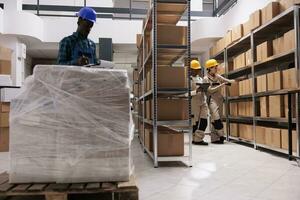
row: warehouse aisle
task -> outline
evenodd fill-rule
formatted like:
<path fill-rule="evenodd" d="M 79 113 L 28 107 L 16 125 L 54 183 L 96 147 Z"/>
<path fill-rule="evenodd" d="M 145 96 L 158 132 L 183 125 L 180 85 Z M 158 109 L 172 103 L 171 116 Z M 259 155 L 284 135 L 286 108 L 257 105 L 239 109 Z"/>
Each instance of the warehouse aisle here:
<path fill-rule="evenodd" d="M 236 144 L 228 143 L 224 145 L 210 145 L 206 147 L 193 146 L 194 159 L 194 167 L 190 168 L 182 167 L 161 167 L 154 170 L 152 162 L 148 156 L 142 152 L 138 139 L 135 139 L 132 146 L 133 158 L 135 166 L 135 172 L 140 192 L 140 200 L 197 200 L 201 199 L 210 200 L 300 200 L 300 192 L 299 188 L 300 182 L 300 171 L 295 162 L 289 162 L 288 160 Z M 7 170 L 9 166 L 8 153 L 0 153 L 0 172 Z"/>

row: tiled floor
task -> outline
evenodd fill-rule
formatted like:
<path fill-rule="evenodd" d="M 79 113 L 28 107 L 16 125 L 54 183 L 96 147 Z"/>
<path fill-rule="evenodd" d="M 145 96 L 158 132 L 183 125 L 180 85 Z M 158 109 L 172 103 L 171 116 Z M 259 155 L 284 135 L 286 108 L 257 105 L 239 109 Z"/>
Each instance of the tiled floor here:
<path fill-rule="evenodd" d="M 236 144 L 230 143 L 223 145 L 213 145 L 211 144 L 207 147 L 193 146 L 193 168 L 181 167 L 167 167 L 153 168 L 152 161 L 146 154 L 144 154 L 137 139 L 135 139 L 132 146 L 133 158 L 135 167 L 134 172 L 137 178 L 138 186 L 140 190 L 140 200 L 198 200 L 202 199 L 209 200 L 300 200 L 300 192 L 299 188 L 300 182 L 300 169 L 295 162 L 291 162 L 286 159 L 263 152 L 258 151 L 251 148 Z M 0 172 L 8 169 L 8 153 L 0 153 Z"/>

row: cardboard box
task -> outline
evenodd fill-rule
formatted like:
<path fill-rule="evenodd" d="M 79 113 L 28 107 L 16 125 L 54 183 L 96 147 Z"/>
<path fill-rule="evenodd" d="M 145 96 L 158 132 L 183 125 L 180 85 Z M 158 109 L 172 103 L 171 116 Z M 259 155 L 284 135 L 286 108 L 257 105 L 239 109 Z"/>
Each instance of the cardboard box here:
<path fill-rule="evenodd" d="M 277 90 L 283 89 L 282 88 L 282 72 L 280 71 L 276 71 L 278 72 L 275 72 L 267 74 L 267 83 L 268 91 Z"/>
<path fill-rule="evenodd" d="M 166 128 L 159 127 L 158 130 L 158 156 L 183 156 L 184 154 L 184 135 L 181 133 L 179 133 L 170 129 Z M 152 153 L 153 151 L 153 139 L 152 130 L 150 129 L 144 129 L 146 130 L 145 135 L 145 145 Z"/>
<path fill-rule="evenodd" d="M 11 57 L 12 51 L 10 49 L 3 47 L 0 46 L 0 60 L 3 61 L 11 61 Z"/>
<path fill-rule="evenodd" d="M 245 65 L 248 66 L 252 64 L 252 52 L 250 48 L 245 54 Z"/>
<path fill-rule="evenodd" d="M 166 121 L 173 120 L 187 120 L 188 118 L 188 101 L 183 99 L 164 99 L 158 98 L 157 101 L 157 116 L 158 120 Z"/>
<path fill-rule="evenodd" d="M 269 117 L 269 97 L 260 97 L 260 116 L 263 117 Z"/>
<path fill-rule="evenodd" d="M 291 97 L 291 106 L 292 110 L 291 108 L 292 116 L 294 118 L 296 118 L 296 98 L 295 94 L 292 94 Z M 285 118 L 288 118 L 288 95 L 284 95 L 284 106 L 285 114 L 284 112 Z"/>
<path fill-rule="evenodd" d="M 225 38 L 221 38 L 223 39 L 218 40 L 216 44 L 216 46 L 217 50 L 215 51 L 217 51 L 216 54 L 222 51 L 223 49 L 224 51 L 225 45 Z"/>
<path fill-rule="evenodd" d="M 225 47 L 229 46 L 232 42 L 232 32 L 230 29 L 226 34 L 224 38 L 225 38 Z"/>
<path fill-rule="evenodd" d="M 158 44 L 178 45 L 186 45 L 187 43 L 187 27 L 183 26 L 165 25 L 158 25 L 157 32 L 157 38 Z M 171 33 L 177 33 L 175 34 L 169 34 Z"/>
<path fill-rule="evenodd" d="M 276 39 L 275 40 L 274 39 L 272 43 L 273 45 L 273 55 L 277 55 L 283 53 L 284 51 L 284 45 L 285 47 L 284 41 L 284 37 L 280 37 Z"/>
<path fill-rule="evenodd" d="M 256 11 L 250 15 L 251 26 L 251 30 L 253 30 L 259 27 L 260 25 L 261 27 L 261 10 L 258 10 Z"/>
<path fill-rule="evenodd" d="M 256 127 L 256 143 L 261 144 L 265 144 L 266 142 L 266 138 L 265 127 L 257 126 Z"/>
<path fill-rule="evenodd" d="M 265 41 L 267 42 L 264 42 L 256 47 L 257 49 L 256 55 L 257 57 L 257 61 L 263 61 L 267 59 L 268 57 L 272 56 L 272 43 L 269 41 Z"/>
<path fill-rule="evenodd" d="M 232 42 L 234 42 L 238 40 L 243 37 L 243 25 L 241 24 L 237 26 L 232 29 Z"/>
<path fill-rule="evenodd" d="M 152 120 L 152 108 L 151 104 L 152 106 L 152 101 L 150 100 L 146 101 L 145 102 L 145 115 L 146 119 L 150 120 L 151 118 Z"/>
<path fill-rule="evenodd" d="M 295 49 L 295 42 L 296 44 L 295 40 L 296 42 L 295 37 L 295 31 L 294 29 L 292 30 L 288 31 L 290 32 L 285 33 L 283 37 L 284 37 L 284 52 L 287 52 Z"/>
<path fill-rule="evenodd" d="M 279 2 L 270 2 L 268 5 L 261 10 L 262 12 L 262 24 L 264 24 L 272 19 L 280 13 L 280 6 Z"/>
<path fill-rule="evenodd" d="M 157 68 L 158 70 L 157 75 L 157 80 L 158 88 L 187 88 L 187 68 L 183 67 L 164 67 L 162 66 Z"/>
<path fill-rule="evenodd" d="M 234 70 L 235 69 L 241 68 L 246 66 L 246 57 L 245 53 L 243 53 L 237 56 L 233 59 L 234 66 Z"/>
<path fill-rule="evenodd" d="M 281 130 L 279 129 L 269 128 L 265 128 L 265 132 L 266 138 L 265 136 L 266 145 L 271 146 L 269 147 L 281 148 Z"/>
<path fill-rule="evenodd" d="M 300 0 L 281 0 L 279 1 L 280 7 L 280 12 L 282 12 L 286 10 L 295 4 L 300 4 Z"/>
<path fill-rule="evenodd" d="M 0 60 L 0 74 L 5 74 L 10 75 L 11 73 L 11 61 Z"/>
<path fill-rule="evenodd" d="M 296 74 L 297 76 L 296 69 L 294 68 L 289 68 L 291 69 L 283 70 L 282 73 L 282 88 L 285 89 L 297 88 L 297 83 Z"/>
<path fill-rule="evenodd" d="M 9 150 L 9 128 L 0 128 L 0 152 L 8 152 Z"/>
<path fill-rule="evenodd" d="M 0 104 L 1 108 L 0 112 L 1 110 L 1 113 L 6 113 L 10 112 L 10 103 L 8 102 L 9 103 L 5 102 L 1 102 Z"/>
<path fill-rule="evenodd" d="M 275 118 L 279 118 L 284 117 L 284 100 L 283 96 L 279 95 L 275 95 L 277 96 L 269 96 L 269 117 Z"/>
<path fill-rule="evenodd" d="M 238 115 L 241 116 L 245 116 L 246 115 L 245 112 L 246 114 L 245 109 L 245 102 L 238 102 Z"/>
<path fill-rule="evenodd" d="M 252 23 L 253 22 L 249 19 L 247 22 L 243 23 L 243 36 L 244 36 L 248 35 L 251 31 Z"/>
<path fill-rule="evenodd" d="M 265 73 L 264 75 L 258 76 L 257 79 L 257 92 L 263 92 L 267 91 L 267 76 Z"/>
<path fill-rule="evenodd" d="M 252 139 L 253 141 L 253 132 L 252 128 L 253 129 L 251 125 L 239 124 L 239 134 L 240 138 L 251 141 Z"/>
<path fill-rule="evenodd" d="M 281 129 L 281 148 L 287 150 L 288 150 L 288 130 L 286 129 Z M 293 130 L 292 133 L 292 150 L 293 152 L 297 152 L 297 140 L 298 142 L 297 132 Z"/>
<path fill-rule="evenodd" d="M 232 84 L 229 88 L 229 94 L 227 95 L 232 96 L 239 96 L 239 82 L 236 82 Z"/>
<path fill-rule="evenodd" d="M 230 123 L 230 136 L 239 137 L 239 124 L 234 123 Z"/>
<path fill-rule="evenodd" d="M 0 126 L 1 128 L 5 128 L 9 127 L 9 113 L 0 113 Z"/>
<path fill-rule="evenodd" d="M 230 115 L 233 116 L 238 116 L 238 112 L 239 114 L 238 109 L 238 103 L 230 103 Z"/>

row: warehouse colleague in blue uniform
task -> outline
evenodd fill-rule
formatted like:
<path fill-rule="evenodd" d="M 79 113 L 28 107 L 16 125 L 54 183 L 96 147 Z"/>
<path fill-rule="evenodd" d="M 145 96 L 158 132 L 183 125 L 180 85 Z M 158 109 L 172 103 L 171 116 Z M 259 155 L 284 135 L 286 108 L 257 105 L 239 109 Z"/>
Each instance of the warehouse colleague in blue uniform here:
<path fill-rule="evenodd" d="M 57 61 L 59 65 L 76 65 L 81 66 L 91 64 L 96 64 L 98 61 L 96 57 L 96 47 L 95 43 L 91 40 L 87 38 L 93 26 L 96 21 L 96 13 L 94 9 L 87 7 L 83 7 L 77 15 L 78 17 L 78 23 L 77 21 L 78 26 L 77 31 L 71 35 L 67 37 L 63 38 L 59 44 L 59 52 Z"/>

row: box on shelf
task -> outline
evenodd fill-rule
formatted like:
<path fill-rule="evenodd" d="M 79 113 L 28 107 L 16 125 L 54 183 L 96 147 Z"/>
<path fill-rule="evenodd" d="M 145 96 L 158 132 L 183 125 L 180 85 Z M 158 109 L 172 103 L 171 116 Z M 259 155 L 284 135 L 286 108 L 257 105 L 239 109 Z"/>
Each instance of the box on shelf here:
<path fill-rule="evenodd" d="M 292 116 L 294 118 L 296 118 L 296 98 L 295 94 L 292 94 L 291 97 L 291 106 L 292 110 L 291 108 Z M 284 102 L 285 118 L 288 118 L 288 95 L 284 95 Z"/>
<path fill-rule="evenodd" d="M 225 47 L 229 46 L 232 42 L 232 32 L 233 31 L 229 30 L 224 37 L 225 39 Z"/>
<path fill-rule="evenodd" d="M 272 43 L 270 41 L 266 41 L 259 45 L 257 45 L 256 50 L 257 50 L 256 54 L 257 58 L 257 61 L 263 61 L 267 59 L 268 57 L 272 56 Z"/>
<path fill-rule="evenodd" d="M 158 70 L 157 75 L 158 73 L 157 80 L 158 88 L 187 88 L 187 68 L 183 67 L 157 67 Z M 166 78 L 169 77 L 171 78 Z"/>
<path fill-rule="evenodd" d="M 265 138 L 266 143 L 265 144 L 271 147 L 277 148 L 281 148 L 281 129 L 269 128 L 265 128 L 265 132 L 266 136 Z"/>
<path fill-rule="evenodd" d="M 228 92 L 229 90 L 229 92 L 228 96 L 232 96 L 231 97 L 235 96 L 239 96 L 239 82 L 234 82 L 236 83 L 231 84 L 231 87 L 230 85 Z"/>
<path fill-rule="evenodd" d="M 261 144 L 265 144 L 266 142 L 266 138 L 265 127 L 257 126 L 256 127 L 256 133 L 255 131 L 256 135 L 256 143 Z"/>
<path fill-rule="evenodd" d="M 9 127 L 9 113 L 7 112 L 5 113 L 0 113 L 0 126 L 1 128 L 5 128 Z"/>
<path fill-rule="evenodd" d="M 147 100 L 146 102 L 145 100 L 145 107 L 146 105 L 145 114 L 146 119 L 150 120 L 152 118 L 151 113 L 152 115 L 152 109 L 151 111 L 152 107 L 151 104 L 152 106 L 152 101 L 151 100 Z"/>
<path fill-rule="evenodd" d="M 273 48 L 273 55 L 277 55 L 282 53 L 284 52 L 284 48 L 285 44 L 284 41 L 284 37 L 280 37 L 272 41 L 273 45 L 272 44 Z"/>
<path fill-rule="evenodd" d="M 253 106 L 252 101 L 247 101 L 245 102 L 238 102 L 238 115 L 241 116 L 253 116 Z"/>
<path fill-rule="evenodd" d="M 238 116 L 238 103 L 230 103 L 230 115 L 233 116 Z"/>
<path fill-rule="evenodd" d="M 158 25 L 157 32 L 157 40 L 158 44 L 178 45 L 186 45 L 187 43 L 187 27 L 185 26 L 164 25 Z M 169 34 L 171 33 L 177 33 L 175 34 Z"/>
<path fill-rule="evenodd" d="M 277 90 L 283 89 L 282 88 L 282 72 L 280 71 L 275 71 L 277 72 L 268 73 L 267 76 L 267 83 L 268 91 Z"/>
<path fill-rule="evenodd" d="M 295 4 L 300 4 L 300 0 L 281 0 L 279 1 L 280 5 L 280 11 L 282 12 L 286 10 Z"/>
<path fill-rule="evenodd" d="M 268 5 L 261 10 L 262 12 L 262 24 L 264 24 L 269 21 L 280 13 L 280 6 L 279 2 L 270 2 Z"/>
<path fill-rule="evenodd" d="M 10 103 L 8 102 L 1 102 L 0 104 L 1 108 L 0 112 L 1 110 L 1 113 L 6 113 L 10 112 Z"/>
<path fill-rule="evenodd" d="M 239 124 L 235 123 L 230 123 L 230 136 L 239 137 Z"/>
<path fill-rule="evenodd" d="M 241 68 L 246 66 L 246 57 L 245 53 L 243 53 L 237 56 L 233 59 L 233 68 L 236 69 Z"/>
<path fill-rule="evenodd" d="M 12 52 L 10 49 L 3 47 L 0 46 L 0 60 L 5 61 L 9 61 L 11 60 L 11 56 Z"/>
<path fill-rule="evenodd" d="M 142 34 L 137 34 L 136 37 L 136 44 L 137 48 L 140 48 L 142 45 Z"/>
<path fill-rule="evenodd" d="M 9 129 L 8 127 L 6 128 L 0 128 L 0 152 L 8 152 L 9 150 Z"/>
<path fill-rule="evenodd" d="M 263 75 L 261 75 L 257 77 L 257 92 L 263 92 L 267 91 L 267 75 L 265 74 Z"/>
<path fill-rule="evenodd" d="M 297 76 L 296 69 L 294 68 L 289 68 L 291 69 L 283 70 L 282 73 L 282 88 L 284 89 L 288 89 L 295 88 L 297 87 L 297 83 L 296 74 Z"/>
<path fill-rule="evenodd" d="M 243 37 L 243 25 L 241 24 L 237 26 L 232 29 L 232 42 L 234 42 L 238 40 Z"/>
<path fill-rule="evenodd" d="M 184 134 L 180 133 L 168 128 L 158 127 L 158 135 L 157 139 L 158 143 L 158 156 L 183 156 L 184 154 Z M 153 142 L 152 129 L 145 129 L 145 145 L 149 150 L 149 151 L 153 152 Z"/>
<path fill-rule="evenodd" d="M 260 116 L 263 117 L 269 117 L 269 97 L 260 97 Z"/>
<path fill-rule="evenodd" d="M 243 24 L 243 36 L 249 35 L 248 34 L 251 32 L 252 22 L 250 19 L 244 23 Z"/>
<path fill-rule="evenodd" d="M 278 95 L 274 96 L 269 96 L 269 117 L 275 118 L 279 118 L 284 117 L 284 99 L 282 95 Z"/>
<path fill-rule="evenodd" d="M 245 57 L 245 65 L 247 66 L 251 65 L 252 61 L 252 52 L 250 48 L 247 52 L 246 50 Z"/>
<path fill-rule="evenodd" d="M 281 129 L 281 148 L 287 150 L 288 150 L 288 130 L 286 129 Z M 292 150 L 293 152 L 297 152 L 297 140 L 298 142 L 297 132 L 293 130 L 292 133 Z"/>
<path fill-rule="evenodd" d="M 5 74 L 10 75 L 11 73 L 11 61 L 1 60 L 0 61 L 0 74 Z"/>
<path fill-rule="evenodd" d="M 224 50 L 225 46 L 225 40 L 226 39 L 222 38 L 221 39 L 217 41 L 216 46 L 217 50 L 216 48 L 217 52 L 215 53 L 218 53 Z"/>
<path fill-rule="evenodd" d="M 257 10 L 250 15 L 251 26 L 251 30 L 253 30 L 259 27 L 260 25 L 261 27 L 261 10 Z"/>
<path fill-rule="evenodd" d="M 239 137 L 246 140 L 250 140 L 249 141 L 253 140 L 253 132 L 252 128 L 253 129 L 251 125 L 239 124 Z"/>
<path fill-rule="evenodd" d="M 293 30 L 295 29 L 291 30 L 284 34 L 284 52 L 287 52 L 295 49 L 295 30 Z"/>

